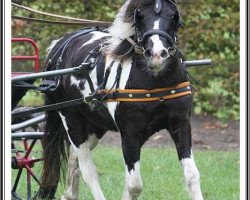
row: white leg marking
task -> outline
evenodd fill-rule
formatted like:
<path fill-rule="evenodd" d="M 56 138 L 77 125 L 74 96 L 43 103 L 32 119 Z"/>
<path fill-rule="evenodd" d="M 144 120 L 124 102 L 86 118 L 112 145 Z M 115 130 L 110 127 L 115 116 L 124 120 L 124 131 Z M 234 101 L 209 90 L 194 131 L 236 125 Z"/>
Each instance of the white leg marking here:
<path fill-rule="evenodd" d="M 122 199 L 125 200 L 136 200 L 140 195 L 142 191 L 143 185 L 140 172 L 140 163 L 139 161 L 135 163 L 134 168 L 129 172 L 126 166 L 126 182 L 124 194 Z"/>
<path fill-rule="evenodd" d="M 98 40 L 104 37 L 110 36 L 110 34 L 109 33 L 105 33 L 97 31 L 95 31 L 91 33 L 92 37 L 92 38 L 85 43 L 80 47 L 78 51 L 85 46 L 86 46 L 96 41 L 97 40 Z"/>
<path fill-rule="evenodd" d="M 200 187 L 199 172 L 197 168 L 192 155 L 191 154 L 191 158 L 185 158 L 181 160 L 182 168 L 183 166 L 184 175 L 186 180 L 186 184 L 189 192 L 193 200 L 203 200 L 203 199 Z"/>
<path fill-rule="evenodd" d="M 68 128 L 67 123 L 65 118 L 62 114 L 60 111 L 59 114 L 62 120 L 65 129 L 68 135 L 69 139 L 70 142 L 75 152 L 75 155 L 77 155 L 80 168 L 83 178 L 85 182 L 91 190 L 95 200 L 105 200 L 105 198 L 103 194 L 99 185 L 97 173 L 95 165 L 92 159 L 91 152 L 90 148 L 92 147 L 92 149 L 97 142 L 97 140 L 92 136 L 90 137 L 90 141 L 87 140 L 86 142 L 82 144 L 77 148 L 72 141 L 68 133 Z"/>
<path fill-rule="evenodd" d="M 71 145 L 70 148 L 68 162 L 67 183 L 65 191 L 62 197 L 61 196 L 61 200 L 78 200 L 79 198 L 79 177 L 80 173 L 77 155 Z M 93 134 L 91 135 L 90 135 L 88 139 L 90 147 L 90 150 L 94 149 L 96 147 L 100 140 Z"/>
<path fill-rule="evenodd" d="M 92 150 L 97 146 L 100 141 L 100 139 L 99 139 L 94 135 L 96 134 L 91 134 L 88 139 L 90 148 L 90 150 Z"/>
<path fill-rule="evenodd" d="M 68 166 L 67 179 L 67 183 L 65 191 L 62 197 L 61 196 L 61 200 L 78 200 L 79 198 L 79 177 L 80 173 L 79 168 L 77 155 L 71 145 L 70 147 L 68 162 Z"/>
<path fill-rule="evenodd" d="M 97 172 L 96 169 L 94 162 L 93 162 L 91 154 L 89 141 L 86 141 L 86 142 L 80 145 L 78 149 L 77 147 L 76 153 L 79 161 L 79 165 L 83 178 L 85 182 L 89 187 L 90 188 L 95 199 L 96 200 L 105 200 L 105 198 L 99 185 Z"/>

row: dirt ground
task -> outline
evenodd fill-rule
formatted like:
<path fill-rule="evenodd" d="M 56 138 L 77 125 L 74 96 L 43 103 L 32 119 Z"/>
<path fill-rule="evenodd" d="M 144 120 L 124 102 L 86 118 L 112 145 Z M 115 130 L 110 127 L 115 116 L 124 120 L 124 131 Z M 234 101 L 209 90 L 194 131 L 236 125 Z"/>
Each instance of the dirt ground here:
<path fill-rule="evenodd" d="M 191 119 L 192 133 L 192 141 L 193 149 L 199 149 L 203 150 L 207 149 L 214 150 L 222 150 L 226 151 L 231 150 L 239 150 L 240 145 L 239 142 L 240 134 L 239 125 L 239 121 L 230 121 L 226 123 L 222 123 L 218 121 L 214 118 L 210 116 L 198 116 L 194 115 Z M 146 147 L 174 147 L 174 144 L 168 132 L 164 130 L 157 133 L 150 137 L 148 141 L 143 145 Z M 102 140 L 100 144 L 103 145 L 120 146 L 121 142 L 119 133 L 112 132 L 108 132 Z"/>

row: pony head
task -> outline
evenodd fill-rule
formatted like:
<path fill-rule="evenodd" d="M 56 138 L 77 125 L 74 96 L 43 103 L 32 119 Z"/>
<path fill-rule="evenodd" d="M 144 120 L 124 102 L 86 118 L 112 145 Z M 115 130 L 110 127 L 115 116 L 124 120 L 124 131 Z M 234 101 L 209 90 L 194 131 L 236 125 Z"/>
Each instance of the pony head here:
<path fill-rule="evenodd" d="M 112 42 L 114 49 L 121 44 L 122 44 L 125 39 L 129 37 L 132 37 L 142 50 L 144 58 L 145 58 L 150 69 L 155 74 L 156 74 L 165 68 L 168 61 L 172 56 L 172 58 L 176 57 L 177 48 L 176 45 L 177 37 L 177 33 L 179 29 L 182 25 L 180 18 L 179 12 L 175 0 L 127 0 L 126 2 L 119 12 L 115 21 L 113 25 L 110 29 L 112 37 Z"/>

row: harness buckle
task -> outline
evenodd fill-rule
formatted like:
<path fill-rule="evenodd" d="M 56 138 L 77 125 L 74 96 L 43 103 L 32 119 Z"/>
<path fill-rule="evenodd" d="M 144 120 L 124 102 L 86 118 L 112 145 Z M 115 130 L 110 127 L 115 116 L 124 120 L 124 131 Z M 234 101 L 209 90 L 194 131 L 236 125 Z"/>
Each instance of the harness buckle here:
<path fill-rule="evenodd" d="M 143 50 L 144 52 L 143 47 L 142 49 L 139 45 L 135 45 L 134 48 L 135 53 L 139 54 L 143 54 Z"/>
<path fill-rule="evenodd" d="M 162 97 L 160 97 L 159 100 L 159 102 L 163 102 L 165 99 Z"/>

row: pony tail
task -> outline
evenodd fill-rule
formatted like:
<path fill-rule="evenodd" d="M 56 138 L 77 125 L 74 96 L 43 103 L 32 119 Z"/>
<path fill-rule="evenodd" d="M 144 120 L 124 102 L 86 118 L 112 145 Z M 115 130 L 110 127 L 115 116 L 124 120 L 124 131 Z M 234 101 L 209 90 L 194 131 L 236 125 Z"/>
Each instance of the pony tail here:
<path fill-rule="evenodd" d="M 57 111 L 48 111 L 46 121 L 45 136 L 42 142 L 43 148 L 43 152 L 44 162 L 41 181 L 41 187 L 39 191 L 39 197 L 42 199 L 53 199 L 56 192 L 57 186 L 61 178 L 60 174 L 62 173 L 64 181 L 65 179 L 65 165 L 67 162 L 69 143 L 66 143 L 65 137 L 66 133 L 64 128 L 60 117 Z M 46 99 L 46 104 L 48 103 L 48 99 Z"/>

